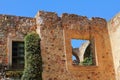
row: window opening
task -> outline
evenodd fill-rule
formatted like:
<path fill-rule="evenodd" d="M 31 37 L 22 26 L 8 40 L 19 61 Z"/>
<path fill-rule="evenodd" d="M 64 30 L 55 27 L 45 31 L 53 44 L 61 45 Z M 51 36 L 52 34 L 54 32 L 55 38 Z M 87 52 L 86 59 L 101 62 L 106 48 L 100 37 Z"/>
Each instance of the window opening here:
<path fill-rule="evenodd" d="M 12 69 L 23 69 L 24 67 L 24 42 L 20 41 L 13 41 L 12 44 Z"/>
<path fill-rule="evenodd" d="M 94 58 L 92 44 L 91 46 L 92 42 L 91 44 L 90 40 L 85 40 L 77 39 L 73 39 L 71 40 L 72 50 L 72 57 L 73 65 L 77 65 L 84 66 L 94 65 L 95 63 L 94 59 L 92 58 Z"/>

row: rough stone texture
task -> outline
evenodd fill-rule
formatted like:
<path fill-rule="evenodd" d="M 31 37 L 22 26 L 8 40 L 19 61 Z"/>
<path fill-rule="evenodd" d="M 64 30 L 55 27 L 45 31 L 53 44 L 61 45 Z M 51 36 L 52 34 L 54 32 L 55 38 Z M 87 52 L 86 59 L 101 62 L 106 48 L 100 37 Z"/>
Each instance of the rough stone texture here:
<path fill-rule="evenodd" d="M 40 10 L 36 16 L 37 25 L 37 29 L 41 38 L 41 48 L 43 64 L 43 80 L 115 80 L 115 74 L 111 49 L 109 36 L 108 34 L 107 23 L 104 19 L 100 18 L 92 18 L 92 20 L 89 20 L 85 17 L 72 14 L 63 14 L 62 17 L 58 17 L 56 13 L 42 12 Z M 72 57 L 71 59 L 72 53 L 72 47 L 70 41 L 72 38 L 81 39 L 86 39 L 92 41 L 94 44 L 93 48 L 94 48 L 95 55 L 94 59 L 96 59 L 96 65 L 94 66 L 78 66 L 72 65 Z"/>
<path fill-rule="evenodd" d="M 11 57 L 10 59 L 11 53 L 11 42 L 14 40 L 23 40 L 24 37 L 27 33 L 32 31 L 36 29 L 37 32 L 40 36 L 41 40 L 41 50 L 43 65 L 43 72 L 42 74 L 43 80 L 115 80 L 115 74 L 113 60 L 110 42 L 109 36 L 108 34 L 107 23 L 104 19 L 100 18 L 92 18 L 90 21 L 87 17 L 64 13 L 61 17 L 58 17 L 56 13 L 39 11 L 35 18 L 19 17 L 16 16 L 0 15 L 0 59 L 4 57 L 2 56 L 5 55 L 4 62 L 9 65 L 11 65 Z M 72 65 L 72 48 L 71 43 L 70 43 L 72 38 L 79 39 L 83 39 L 90 40 L 93 46 L 94 57 L 96 65 L 92 66 L 82 66 Z"/>
<path fill-rule="evenodd" d="M 112 50 L 113 59 L 115 68 L 116 77 L 117 79 L 118 80 L 118 77 L 120 80 L 120 73 L 118 73 L 118 68 L 120 65 L 120 13 L 118 13 L 114 18 L 113 16 L 113 20 L 112 18 L 108 23 L 108 27 L 111 44 Z"/>
<path fill-rule="evenodd" d="M 11 58 L 10 57 L 11 53 L 9 49 L 10 47 L 9 40 L 14 40 L 15 38 L 15 40 L 19 39 L 23 40 L 24 36 L 29 32 L 35 30 L 31 27 L 35 27 L 36 23 L 35 19 L 34 18 L 22 17 L 18 16 L 4 15 L 0 15 L 0 60 L 4 59 L 3 60 L 3 63 L 9 64 Z"/>

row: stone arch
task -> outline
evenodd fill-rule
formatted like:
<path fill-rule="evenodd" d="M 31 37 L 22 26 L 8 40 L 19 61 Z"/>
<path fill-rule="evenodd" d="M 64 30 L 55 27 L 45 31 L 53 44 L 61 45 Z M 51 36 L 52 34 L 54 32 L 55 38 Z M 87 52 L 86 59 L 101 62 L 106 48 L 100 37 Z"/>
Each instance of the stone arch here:
<path fill-rule="evenodd" d="M 86 53 L 90 50 L 90 41 L 86 41 L 86 42 L 82 44 L 83 45 L 78 48 L 73 48 L 72 50 L 72 54 L 77 58 L 75 59 L 79 62 L 83 62 L 84 58 L 88 56 L 90 56 Z"/>

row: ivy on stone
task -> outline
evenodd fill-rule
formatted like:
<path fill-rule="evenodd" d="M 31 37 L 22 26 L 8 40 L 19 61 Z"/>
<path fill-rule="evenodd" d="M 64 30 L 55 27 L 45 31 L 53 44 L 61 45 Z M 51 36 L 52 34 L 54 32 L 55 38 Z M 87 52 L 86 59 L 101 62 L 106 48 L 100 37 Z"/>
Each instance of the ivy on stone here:
<path fill-rule="evenodd" d="M 33 32 L 29 34 L 25 37 L 25 65 L 23 74 L 21 80 L 42 80 L 42 60 L 40 46 L 40 39 L 38 34 L 34 32 Z"/>

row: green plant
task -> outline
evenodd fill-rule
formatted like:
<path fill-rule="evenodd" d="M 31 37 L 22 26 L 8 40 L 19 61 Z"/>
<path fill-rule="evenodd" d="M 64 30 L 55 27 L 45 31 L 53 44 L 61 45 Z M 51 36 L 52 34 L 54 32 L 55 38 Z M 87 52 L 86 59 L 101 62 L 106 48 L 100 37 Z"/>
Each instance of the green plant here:
<path fill-rule="evenodd" d="M 14 78 L 21 78 L 22 74 L 23 76 L 23 71 L 6 71 L 6 77 L 12 78 L 16 77 Z"/>
<path fill-rule="evenodd" d="M 42 60 L 41 56 L 40 52 L 41 54 L 40 47 L 40 39 L 38 34 L 34 32 L 33 32 L 29 34 L 25 37 L 25 66 L 23 74 L 21 80 L 42 80 Z"/>
<path fill-rule="evenodd" d="M 92 54 L 88 57 L 86 57 L 82 63 L 82 65 L 87 65 L 85 66 L 89 65 L 93 65 Z"/>

